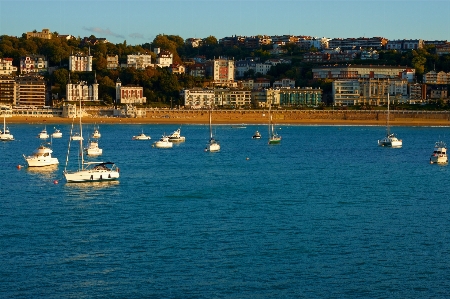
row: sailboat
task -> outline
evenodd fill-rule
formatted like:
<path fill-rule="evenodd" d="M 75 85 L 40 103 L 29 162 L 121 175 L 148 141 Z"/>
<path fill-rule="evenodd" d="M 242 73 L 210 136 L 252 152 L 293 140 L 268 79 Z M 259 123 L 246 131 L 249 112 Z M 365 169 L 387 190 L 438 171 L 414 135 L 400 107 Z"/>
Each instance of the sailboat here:
<path fill-rule="evenodd" d="M 281 141 L 281 136 L 279 135 L 275 132 L 272 120 L 271 109 L 271 101 L 269 104 L 269 124 L 268 128 L 269 132 L 269 139 L 268 144 L 279 144 Z"/>
<path fill-rule="evenodd" d="M 212 130 L 212 108 L 210 108 L 209 115 L 209 122 L 210 138 L 208 143 L 206 146 L 205 151 L 213 152 L 220 151 L 220 145 L 216 139 L 214 138 Z"/>
<path fill-rule="evenodd" d="M 397 138 L 394 133 L 390 132 L 389 120 L 390 110 L 390 105 L 389 92 L 388 90 L 387 99 L 387 118 L 386 131 L 386 135 L 383 139 L 379 140 L 378 141 L 378 145 L 380 146 L 396 148 L 401 148 L 402 146 L 402 140 Z"/>
<path fill-rule="evenodd" d="M 106 181 L 117 180 L 119 177 L 119 168 L 112 162 L 84 162 L 83 145 L 83 141 L 80 137 L 79 144 L 79 150 L 81 159 L 81 163 L 78 170 L 71 172 L 67 171 L 68 159 L 69 161 L 70 145 L 71 139 L 69 139 L 69 143 L 67 155 L 65 168 L 63 173 L 67 182 L 69 183 L 74 182 L 93 182 Z M 79 121 L 80 131 L 80 136 L 82 136 L 82 123 L 81 98 L 80 100 L 80 117 Z M 73 123 L 72 128 L 73 130 Z M 71 134 L 72 137 L 72 131 Z"/>
<path fill-rule="evenodd" d="M 4 126 L 3 131 L 0 131 L 0 141 L 13 141 L 14 139 L 13 135 L 10 132 L 8 127 L 6 127 L 6 121 L 5 119 L 6 117 L 4 113 Z"/>

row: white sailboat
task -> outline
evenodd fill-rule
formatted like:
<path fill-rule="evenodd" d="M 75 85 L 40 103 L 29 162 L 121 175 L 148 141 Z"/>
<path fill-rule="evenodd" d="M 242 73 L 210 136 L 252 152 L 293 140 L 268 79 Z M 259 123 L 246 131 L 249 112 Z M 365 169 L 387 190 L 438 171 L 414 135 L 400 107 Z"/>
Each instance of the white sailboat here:
<path fill-rule="evenodd" d="M 4 124 L 3 131 L 0 131 L 0 141 L 13 141 L 14 139 L 13 135 L 10 132 L 8 127 L 6 127 L 6 121 L 5 119 L 6 117 L 4 113 Z"/>
<path fill-rule="evenodd" d="M 106 181 L 117 180 L 119 177 L 119 168 L 112 162 L 85 162 L 84 157 L 82 139 L 79 140 L 79 148 L 81 160 L 78 170 L 71 172 L 67 171 L 67 167 L 69 158 L 70 148 L 70 138 L 69 143 L 67 155 L 65 168 L 63 173 L 67 182 L 69 183 L 76 182 L 93 182 Z M 81 98 L 80 101 L 80 117 L 79 121 L 80 131 L 80 136 L 82 136 L 82 124 L 81 120 L 82 116 L 81 105 Z M 72 131 L 71 134 L 72 137 Z"/>
<path fill-rule="evenodd" d="M 271 107 L 272 103 L 270 101 L 269 106 L 269 124 L 268 128 L 269 132 L 269 138 L 268 143 L 269 145 L 274 144 L 279 144 L 281 141 L 281 136 L 279 135 L 275 132 L 272 120 Z"/>
<path fill-rule="evenodd" d="M 214 138 L 212 130 L 212 108 L 210 108 L 209 115 L 209 122 L 210 138 L 208 143 L 206 146 L 205 151 L 214 152 L 220 151 L 220 145 L 216 139 Z"/>
<path fill-rule="evenodd" d="M 388 90 L 387 97 L 387 117 L 386 132 L 386 136 L 382 139 L 377 141 L 379 146 L 397 148 L 401 148 L 402 146 L 402 140 L 397 138 L 394 133 L 390 132 L 389 120 L 390 110 L 390 105 L 389 92 Z"/>

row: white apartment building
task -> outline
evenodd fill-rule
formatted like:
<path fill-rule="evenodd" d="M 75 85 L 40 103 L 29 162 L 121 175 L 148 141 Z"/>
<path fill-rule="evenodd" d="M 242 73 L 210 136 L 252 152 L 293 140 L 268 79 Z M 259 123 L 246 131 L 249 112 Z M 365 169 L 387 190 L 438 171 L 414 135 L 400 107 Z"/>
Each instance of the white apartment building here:
<path fill-rule="evenodd" d="M 273 87 L 274 89 L 281 88 L 295 88 L 295 80 L 294 80 L 287 78 L 283 78 L 283 79 L 275 81 L 274 80 Z"/>
<path fill-rule="evenodd" d="M 17 67 L 13 66 L 13 59 L 11 58 L 0 58 L 0 75 L 8 75 L 6 76 L 12 75 L 12 74 L 17 72 Z"/>
<path fill-rule="evenodd" d="M 120 66 L 119 65 L 118 55 L 107 55 L 106 59 L 107 61 L 107 69 L 116 69 Z"/>
<path fill-rule="evenodd" d="M 431 71 L 423 75 L 423 83 L 430 84 L 450 84 L 450 73 L 447 73 L 442 71 L 438 72 L 434 71 Z"/>
<path fill-rule="evenodd" d="M 146 103 L 146 97 L 143 96 L 143 87 L 142 87 L 135 85 L 130 85 L 122 86 L 120 79 L 119 78 L 116 82 L 116 103 L 119 104 L 128 104 L 141 105 Z"/>
<path fill-rule="evenodd" d="M 235 69 L 234 60 L 226 58 L 220 58 L 211 60 L 206 63 L 206 76 L 212 76 L 214 83 L 214 85 L 229 86 L 234 84 Z"/>
<path fill-rule="evenodd" d="M 385 46 L 387 50 L 407 50 L 418 49 L 423 48 L 425 42 L 421 39 L 408 40 L 402 39 L 404 40 L 389 40 Z"/>
<path fill-rule="evenodd" d="M 143 70 L 148 67 L 152 67 L 153 65 L 151 61 L 152 61 L 151 55 L 138 53 L 138 54 L 127 55 L 127 67 L 133 67 L 137 70 Z"/>
<path fill-rule="evenodd" d="M 48 69 L 48 63 L 44 56 L 42 55 L 28 55 L 30 56 L 25 56 L 21 57 L 20 62 L 20 73 L 22 74 L 35 73 L 46 72 Z"/>
<path fill-rule="evenodd" d="M 370 105 L 375 106 L 387 104 L 387 93 L 389 92 L 391 101 L 404 102 L 409 102 L 408 85 L 407 80 L 398 79 L 394 80 L 362 79 L 355 79 L 353 80 L 335 80 L 332 84 L 332 92 L 334 100 L 334 105 L 339 106 L 364 105 Z"/>
<path fill-rule="evenodd" d="M 81 100 L 83 102 L 91 101 L 95 102 L 99 101 L 98 94 L 98 85 L 96 81 L 92 85 L 88 85 L 87 82 L 83 81 L 76 83 L 71 83 L 69 78 L 69 82 L 66 86 L 66 101 L 71 102 L 77 102 Z"/>
<path fill-rule="evenodd" d="M 169 66 L 173 64 L 173 55 L 171 52 L 164 50 L 159 49 L 161 48 L 155 48 L 154 50 L 156 54 L 156 66 L 163 68 L 164 67 L 171 67 Z"/>
<path fill-rule="evenodd" d="M 92 65 L 93 60 L 93 56 L 90 55 L 90 50 L 88 55 L 81 54 L 83 53 L 78 53 L 74 55 L 69 56 L 69 71 L 80 72 L 89 72 L 93 70 Z"/>
<path fill-rule="evenodd" d="M 219 106 L 219 103 L 215 101 L 214 90 L 212 89 L 193 88 L 191 89 L 185 89 L 181 91 L 180 95 L 183 103 L 186 108 L 197 109 L 208 107 L 212 104 L 215 106 Z"/>

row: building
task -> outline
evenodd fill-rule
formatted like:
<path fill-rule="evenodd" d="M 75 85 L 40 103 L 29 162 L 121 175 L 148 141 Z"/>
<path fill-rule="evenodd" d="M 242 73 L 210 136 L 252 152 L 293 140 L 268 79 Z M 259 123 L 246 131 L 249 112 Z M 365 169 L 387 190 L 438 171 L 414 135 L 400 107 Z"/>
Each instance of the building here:
<path fill-rule="evenodd" d="M 436 46 L 435 50 L 437 55 L 445 55 L 450 54 L 450 43 L 446 43 L 444 44 L 436 45 Z"/>
<path fill-rule="evenodd" d="M 169 69 L 171 73 L 176 74 L 184 74 L 186 69 L 184 65 L 178 64 L 173 64 L 169 66 Z"/>
<path fill-rule="evenodd" d="M 162 50 L 159 48 L 155 48 L 156 58 L 156 66 L 163 68 L 164 67 L 171 67 L 169 66 L 173 64 L 173 54 L 170 52 L 166 50 Z"/>
<path fill-rule="evenodd" d="M 423 75 L 423 83 L 428 84 L 450 84 L 450 73 L 447 73 L 442 71 L 438 72 L 434 71 L 431 71 Z"/>
<path fill-rule="evenodd" d="M 253 89 L 269 89 L 271 85 L 270 80 L 266 78 L 256 78 L 255 82 L 253 84 Z"/>
<path fill-rule="evenodd" d="M 318 106 L 322 101 L 322 97 L 323 91 L 317 87 L 317 89 L 310 87 L 306 87 L 302 88 L 281 88 L 276 90 L 279 95 L 279 105 L 284 107 L 313 106 Z"/>
<path fill-rule="evenodd" d="M 418 39 L 408 40 L 402 39 L 404 40 L 389 40 L 386 45 L 386 50 L 412 50 L 419 49 L 423 48 L 425 43 L 422 39 Z"/>
<path fill-rule="evenodd" d="M 66 86 L 66 101 L 71 102 L 76 102 L 80 101 L 85 102 L 91 101 L 92 102 L 99 102 L 98 93 L 98 85 L 96 79 L 92 85 L 88 85 L 88 82 L 83 81 L 76 83 L 71 83 L 70 79 L 69 77 L 69 82 Z"/>
<path fill-rule="evenodd" d="M 152 61 L 152 56 L 148 54 L 142 54 L 138 53 L 138 54 L 127 55 L 127 67 L 133 67 L 137 70 L 143 70 L 148 67 L 152 67 L 153 66 Z"/>
<path fill-rule="evenodd" d="M 387 78 L 396 79 L 394 78 L 401 79 L 405 76 L 412 82 L 415 76 L 415 70 L 406 66 L 386 66 L 364 65 L 352 65 L 350 64 L 345 66 L 337 65 L 316 67 L 312 69 L 314 79 L 330 79 L 334 80 L 353 79 L 383 79 Z"/>
<path fill-rule="evenodd" d="M 204 78 L 205 76 L 205 68 L 204 64 L 199 63 L 195 63 L 195 64 L 189 66 L 189 75 L 193 76 L 194 77 L 199 77 Z"/>
<path fill-rule="evenodd" d="M 69 71 L 80 72 L 89 72 L 93 70 L 92 65 L 93 60 L 93 56 L 90 55 L 90 49 L 88 55 L 86 55 L 79 53 L 69 56 Z"/>
<path fill-rule="evenodd" d="M 295 80 L 294 80 L 287 78 L 283 78 L 283 79 L 275 81 L 273 84 L 273 88 L 275 89 L 280 88 L 295 88 Z"/>
<path fill-rule="evenodd" d="M 31 75 L 16 77 L 16 93 L 15 106 L 28 106 L 41 107 L 46 106 L 46 83 L 43 76 Z"/>
<path fill-rule="evenodd" d="M 17 72 L 17 67 L 13 66 L 13 59 L 11 58 L 0 58 L 0 76 L 8 76 L 12 75 Z"/>
<path fill-rule="evenodd" d="M 215 102 L 214 90 L 212 89 L 193 88 L 191 89 L 186 89 L 182 90 L 180 94 L 181 100 L 186 108 L 197 109 L 208 107 L 212 104 L 216 106 L 219 104 Z"/>
<path fill-rule="evenodd" d="M 15 103 L 16 95 L 16 83 L 13 77 L 9 76 L 0 76 L 0 105 L 12 105 Z"/>
<path fill-rule="evenodd" d="M 34 38 L 48 39 L 52 39 L 52 34 L 49 29 L 42 29 L 42 32 L 37 32 L 36 30 L 32 32 L 28 32 L 26 33 L 26 37 L 27 39 Z"/>
<path fill-rule="evenodd" d="M 401 79 L 388 80 L 386 79 L 371 79 L 335 80 L 332 84 L 333 105 L 340 106 L 365 105 L 376 106 L 387 104 L 387 92 L 391 96 L 390 100 L 400 102 L 409 102 L 408 85 L 407 80 Z"/>
<path fill-rule="evenodd" d="M 118 55 L 107 55 L 106 59 L 107 61 L 107 69 L 115 69 L 119 68 L 119 64 Z"/>
<path fill-rule="evenodd" d="M 384 48 L 388 41 L 386 38 L 380 37 L 375 37 L 369 38 L 361 37 L 359 38 L 344 38 L 346 39 L 338 38 L 332 39 L 328 41 L 328 46 L 332 49 L 339 48 L 343 50 L 360 49 L 374 49 L 379 50 Z"/>
<path fill-rule="evenodd" d="M 226 58 L 220 58 L 212 60 L 206 62 L 206 66 L 205 70 L 206 72 L 206 76 L 210 76 L 213 80 L 213 84 L 216 86 L 230 86 L 234 85 L 235 68 L 234 64 L 234 60 Z"/>
<path fill-rule="evenodd" d="M 143 87 L 142 87 L 135 85 L 130 85 L 122 86 L 120 79 L 117 79 L 116 84 L 116 104 L 126 104 L 141 105 L 146 103 L 146 97 L 143 96 Z"/>
<path fill-rule="evenodd" d="M 43 73 L 48 71 L 48 63 L 44 56 L 42 55 L 31 55 L 27 56 L 22 56 L 20 60 L 20 74 L 39 73 Z"/>

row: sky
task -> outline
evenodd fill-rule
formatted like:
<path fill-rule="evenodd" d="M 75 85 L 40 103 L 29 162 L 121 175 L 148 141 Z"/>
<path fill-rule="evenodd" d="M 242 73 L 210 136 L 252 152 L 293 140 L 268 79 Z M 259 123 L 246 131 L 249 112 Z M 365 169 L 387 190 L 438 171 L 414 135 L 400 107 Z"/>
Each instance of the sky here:
<path fill-rule="evenodd" d="M 0 0 L 0 35 L 20 36 L 24 33 L 35 30 L 40 31 L 45 28 L 63 35 L 68 34 L 81 38 L 91 36 L 102 37 L 115 44 L 125 42 L 129 45 L 138 45 L 151 42 L 158 34 L 177 35 L 185 39 L 193 37 L 202 38 L 213 36 L 218 39 L 235 35 L 247 36 L 262 35 L 300 35 L 333 38 L 382 37 L 392 39 L 450 40 L 450 0 L 380 0 L 376 1 L 356 0 L 230 0 L 124 0 L 118 1 L 108 0 Z"/>

